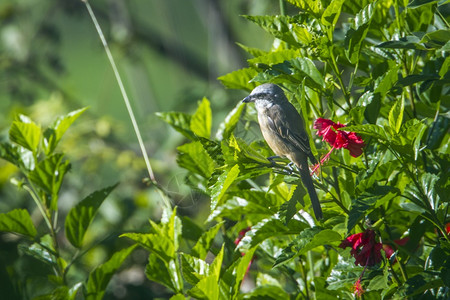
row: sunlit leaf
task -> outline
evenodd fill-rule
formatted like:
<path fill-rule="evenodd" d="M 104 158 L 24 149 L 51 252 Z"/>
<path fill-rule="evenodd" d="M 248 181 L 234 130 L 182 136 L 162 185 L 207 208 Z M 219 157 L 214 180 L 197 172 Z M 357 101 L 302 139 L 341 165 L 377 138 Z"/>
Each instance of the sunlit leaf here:
<path fill-rule="evenodd" d="M 57 205 L 57 200 L 59 191 L 65 175 L 70 169 L 70 164 L 68 160 L 64 160 L 64 154 L 58 153 L 50 156 L 39 162 L 35 169 L 30 172 L 29 175 L 30 180 L 34 183 L 46 193 L 51 197 L 51 202 L 46 204 L 50 209 L 55 210 Z"/>
<path fill-rule="evenodd" d="M 191 256 L 185 253 L 181 253 L 180 257 L 183 275 L 187 282 L 192 285 L 196 285 L 200 280 L 209 274 L 209 265 L 203 260 L 193 256 Z"/>
<path fill-rule="evenodd" d="M 220 140 L 227 139 L 228 139 L 233 132 L 237 125 L 239 121 L 245 106 L 239 101 L 234 109 L 228 113 L 228 114 L 224 120 L 219 126 L 219 128 L 216 135 L 216 138 Z"/>
<path fill-rule="evenodd" d="M 177 161 L 180 166 L 205 178 L 209 178 L 212 174 L 214 170 L 214 162 L 205 149 L 200 141 L 195 141 L 197 142 L 188 143 L 178 147 L 179 154 L 177 158 Z"/>
<path fill-rule="evenodd" d="M 198 139 L 197 138 L 190 128 L 191 120 L 192 117 L 190 115 L 180 112 L 157 112 L 156 115 L 174 128 L 174 129 L 182 134 L 189 139 L 194 141 Z"/>
<path fill-rule="evenodd" d="M 258 74 L 256 70 L 252 68 L 244 68 L 227 74 L 223 76 L 217 77 L 225 87 L 232 89 L 244 89 L 250 91 L 254 89 L 258 84 L 250 81 Z"/>
<path fill-rule="evenodd" d="M 66 131 L 79 116 L 87 110 L 87 108 L 83 108 L 78 110 L 73 111 L 66 115 L 58 118 L 44 131 L 43 143 L 46 155 L 50 155 L 55 149 L 57 145 Z"/>
<path fill-rule="evenodd" d="M 403 98 L 400 98 L 399 100 L 395 102 L 391 109 L 389 113 L 389 126 L 398 133 L 402 124 L 403 119 L 404 103 Z"/>
<path fill-rule="evenodd" d="M 334 27 L 339 17 L 344 0 L 332 0 L 331 2 L 326 8 L 322 16 L 321 20 L 324 25 L 329 26 L 331 26 L 330 25 Z"/>
<path fill-rule="evenodd" d="M 37 125 L 29 118 L 23 115 L 19 115 L 19 120 L 13 122 L 9 131 L 9 136 L 11 141 L 33 152 L 33 153 L 37 153 L 38 148 L 41 136 L 41 128 Z"/>
<path fill-rule="evenodd" d="M 222 204 L 222 199 L 229 187 L 233 184 L 235 180 L 238 176 L 240 171 L 238 165 L 234 165 L 230 170 L 225 170 L 219 177 L 217 181 L 211 188 L 211 211 L 213 211 L 217 206 Z"/>
<path fill-rule="evenodd" d="M 81 248 L 83 243 L 83 239 L 87 230 L 98 210 L 98 209 L 105 199 L 118 184 L 109 187 L 92 193 L 70 210 L 66 218 L 65 224 L 65 228 L 66 236 L 72 245 L 78 248 Z"/>
<path fill-rule="evenodd" d="M 114 274 L 119 268 L 123 262 L 131 253 L 138 245 L 134 245 L 114 253 L 112 257 L 107 261 L 98 267 L 90 273 L 86 285 L 86 296 L 85 294 L 87 300 L 98 300 L 102 299 L 108 284 Z"/>
<path fill-rule="evenodd" d="M 192 115 L 190 123 L 190 128 L 193 133 L 200 137 L 209 138 L 211 134 L 212 114 L 210 106 L 210 102 L 205 98 L 199 103 L 197 111 Z"/>
<path fill-rule="evenodd" d="M 34 238 L 37 233 L 36 229 L 34 226 L 30 216 L 27 210 L 23 209 L 15 209 L 7 213 L 0 213 L 0 231 L 13 232 Z"/>

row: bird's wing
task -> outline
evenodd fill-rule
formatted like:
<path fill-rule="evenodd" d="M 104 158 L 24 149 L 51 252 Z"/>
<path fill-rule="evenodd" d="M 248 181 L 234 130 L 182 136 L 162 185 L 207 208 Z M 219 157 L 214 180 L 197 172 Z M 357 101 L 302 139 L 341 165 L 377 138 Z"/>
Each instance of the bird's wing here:
<path fill-rule="evenodd" d="M 300 150 L 315 163 L 316 159 L 311 152 L 308 136 L 303 128 L 303 122 L 301 117 L 293 105 L 288 102 L 286 102 L 280 105 L 273 105 L 267 112 L 268 124 L 272 130 L 272 131 L 277 133 L 279 137 L 289 144 Z"/>

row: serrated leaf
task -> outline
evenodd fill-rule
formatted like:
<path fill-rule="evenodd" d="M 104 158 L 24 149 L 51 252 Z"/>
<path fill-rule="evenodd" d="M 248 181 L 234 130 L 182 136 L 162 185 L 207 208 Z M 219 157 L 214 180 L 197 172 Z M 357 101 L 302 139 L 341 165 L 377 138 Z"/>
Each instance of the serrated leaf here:
<path fill-rule="evenodd" d="M 324 25 L 329 26 L 331 26 L 330 25 L 334 27 L 339 17 L 344 0 L 332 0 L 331 2 L 326 8 L 322 16 L 321 20 Z"/>
<path fill-rule="evenodd" d="M 358 62 L 361 51 L 362 44 L 369 30 L 370 23 L 372 19 L 375 10 L 376 2 L 369 4 L 357 13 L 355 17 L 353 26 L 346 32 L 345 41 L 345 53 L 349 61 L 353 64 Z"/>
<path fill-rule="evenodd" d="M 389 126 L 398 133 L 400 130 L 402 123 L 403 119 L 404 103 L 403 97 L 400 98 L 400 99 L 395 102 L 390 111 L 389 114 L 388 118 L 389 122 Z"/>
<path fill-rule="evenodd" d="M 65 175 L 70 169 L 70 165 L 69 161 L 63 160 L 65 155 L 58 153 L 50 156 L 39 162 L 37 166 L 29 174 L 29 179 L 34 183 L 41 189 L 51 197 L 51 202 L 46 204 L 51 210 L 56 210 L 57 206 L 57 200 L 59 191 Z"/>
<path fill-rule="evenodd" d="M 301 232 L 289 246 L 284 249 L 280 255 L 276 260 L 274 266 L 275 267 L 281 264 L 285 263 L 291 259 L 307 252 L 317 247 L 325 245 L 329 245 L 332 243 L 337 242 L 342 240 L 341 235 L 335 231 L 329 229 L 325 229 L 318 227 L 311 228 L 307 228 Z"/>
<path fill-rule="evenodd" d="M 283 49 L 271 52 L 270 52 L 264 55 L 259 56 L 248 60 L 248 63 L 253 65 L 262 64 L 268 65 L 268 66 L 280 63 L 282 63 L 287 60 L 291 60 L 296 58 L 300 56 L 300 51 L 297 49 Z"/>
<path fill-rule="evenodd" d="M 9 137 L 11 141 L 33 152 L 33 153 L 37 153 L 38 148 L 41 136 L 41 128 L 37 125 L 30 119 L 26 116 L 20 115 L 18 120 L 13 122 L 9 131 Z"/>
<path fill-rule="evenodd" d="M 235 283 L 233 289 L 233 298 L 237 297 L 239 291 L 241 286 L 241 284 L 250 267 L 254 254 L 257 248 L 258 247 L 254 247 L 247 251 L 244 256 L 239 259 L 237 264 L 233 271 L 234 271 L 235 277 Z"/>
<path fill-rule="evenodd" d="M 235 165 L 230 169 L 224 171 L 219 177 L 215 184 L 211 188 L 211 211 L 214 211 L 217 206 L 222 204 L 222 199 L 229 187 L 233 184 L 235 180 L 238 176 L 240 171 L 239 165 Z"/>
<path fill-rule="evenodd" d="M 210 102 L 204 97 L 199 104 L 198 108 L 192 117 L 190 123 L 190 128 L 193 133 L 200 137 L 209 138 L 211 134 L 212 118 L 212 114 L 210 106 Z"/>
<path fill-rule="evenodd" d="M 177 149 L 179 152 L 177 159 L 179 166 L 184 168 L 188 170 L 205 178 L 210 178 L 214 170 L 215 166 L 213 159 L 209 155 L 205 149 L 200 141 L 196 141 L 178 147 Z"/>
<path fill-rule="evenodd" d="M 232 89 L 243 89 L 249 91 L 253 90 L 258 84 L 250 81 L 258 74 L 256 70 L 252 68 L 244 68 L 238 70 L 219 77 L 218 78 L 225 87 Z"/>
<path fill-rule="evenodd" d="M 192 131 L 190 127 L 191 121 L 191 116 L 187 114 L 179 112 L 157 112 L 156 115 L 164 121 L 170 125 L 177 131 L 179 132 L 189 139 L 193 141 L 197 140 L 196 136 Z"/>
<path fill-rule="evenodd" d="M 81 248 L 83 243 L 83 239 L 88 228 L 93 219 L 96 214 L 98 209 L 102 203 L 111 192 L 118 184 L 114 185 L 106 188 L 92 193 L 70 210 L 66 218 L 65 223 L 65 228 L 66 236 L 70 243 L 77 248 Z"/>
<path fill-rule="evenodd" d="M 207 254 L 210 249 L 212 243 L 219 230 L 222 226 L 224 222 L 221 222 L 204 232 L 192 249 L 192 254 L 197 257 L 201 259 L 205 259 Z"/>
<path fill-rule="evenodd" d="M 183 275 L 187 282 L 192 285 L 195 286 L 201 279 L 209 274 L 209 265 L 203 260 L 193 256 L 191 256 L 185 253 L 180 253 L 180 257 Z"/>
<path fill-rule="evenodd" d="M 86 300 L 98 300 L 102 299 L 109 281 L 125 260 L 138 245 L 133 245 L 133 246 L 126 248 L 114 253 L 114 255 L 107 261 L 98 267 L 93 271 L 89 275 L 86 285 Z"/>
<path fill-rule="evenodd" d="M 307 0 L 288 0 L 286 1 L 306 11 L 314 14 L 315 15 L 320 15 L 323 9 L 322 2 L 322 1 Z"/>
<path fill-rule="evenodd" d="M 233 110 L 228 113 L 224 120 L 219 126 L 218 130 L 216 134 L 216 138 L 219 140 L 225 140 L 229 138 L 232 134 L 236 127 L 239 121 L 243 111 L 245 105 L 243 105 L 241 101 L 240 101 Z"/>
<path fill-rule="evenodd" d="M 0 213 L 0 231 L 12 232 L 20 234 L 34 238 L 37 233 L 36 229 L 34 226 L 30 216 L 27 210 L 23 209 L 15 209 L 7 213 Z"/>
<path fill-rule="evenodd" d="M 426 50 L 426 49 L 421 43 L 420 45 L 420 40 L 421 39 L 416 36 L 407 36 L 399 39 L 380 43 L 381 44 L 379 44 L 375 46 L 379 48 L 398 49 L 411 49 L 422 50 Z"/>
<path fill-rule="evenodd" d="M 348 216 L 347 231 L 350 232 L 357 223 L 367 214 L 373 209 L 378 207 L 391 200 L 399 194 L 398 189 L 390 186 L 378 186 L 370 192 L 366 192 L 355 200 L 353 203 Z"/>
<path fill-rule="evenodd" d="M 148 262 L 145 273 L 148 279 L 159 283 L 167 287 L 176 293 L 182 291 L 183 287 L 183 281 L 180 274 L 181 270 L 179 270 L 178 266 L 175 261 L 176 260 L 171 259 L 167 261 L 162 260 L 160 257 L 153 253 L 150 253 Z"/>
<path fill-rule="evenodd" d="M 64 134 L 67 130 L 79 116 L 87 110 L 87 108 L 83 108 L 78 110 L 73 111 L 64 116 L 58 118 L 44 131 L 43 140 L 43 144 L 46 155 L 50 155 L 55 149 Z"/>

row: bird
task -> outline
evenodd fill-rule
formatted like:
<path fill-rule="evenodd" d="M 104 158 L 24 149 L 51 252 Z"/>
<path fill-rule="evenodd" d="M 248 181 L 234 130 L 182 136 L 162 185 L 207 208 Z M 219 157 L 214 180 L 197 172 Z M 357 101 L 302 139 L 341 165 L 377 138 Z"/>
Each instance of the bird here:
<path fill-rule="evenodd" d="M 312 178 L 309 172 L 308 158 L 314 165 L 317 161 L 311 151 L 308 136 L 304 128 L 304 123 L 303 119 L 295 108 L 287 99 L 284 92 L 278 85 L 270 83 L 264 83 L 253 89 L 249 95 L 241 101 L 245 103 L 255 103 L 255 107 L 257 111 L 258 121 L 263 137 L 269 146 L 277 156 L 288 158 L 291 162 L 295 164 L 300 173 L 301 179 L 308 192 L 316 219 L 320 220 L 323 216 L 319 200 L 315 190 Z"/>

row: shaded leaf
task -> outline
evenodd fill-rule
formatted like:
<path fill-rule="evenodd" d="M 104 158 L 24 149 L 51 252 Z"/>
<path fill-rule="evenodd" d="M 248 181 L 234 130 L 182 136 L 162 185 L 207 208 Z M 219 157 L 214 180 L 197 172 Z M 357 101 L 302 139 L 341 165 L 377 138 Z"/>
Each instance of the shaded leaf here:
<path fill-rule="evenodd" d="M 85 294 L 87 300 L 102 299 L 108 284 L 114 274 L 119 268 L 123 262 L 131 253 L 138 245 L 133 245 L 133 246 L 126 248 L 114 253 L 112 257 L 107 261 L 98 267 L 90 273 L 86 285 L 86 296 Z"/>
<path fill-rule="evenodd" d="M 15 209 L 7 213 L 0 213 L 0 231 L 12 232 L 20 234 L 34 238 L 37 233 L 36 229 L 34 226 L 30 216 L 27 210 L 23 209 Z"/>
<path fill-rule="evenodd" d="M 222 226 L 223 222 L 217 224 L 203 233 L 203 234 L 199 239 L 192 249 L 192 251 L 193 255 L 201 259 L 205 259 L 207 254 L 210 249 L 212 243 L 219 230 Z"/>
<path fill-rule="evenodd" d="M 84 236 L 98 209 L 102 203 L 111 192 L 118 184 L 114 185 L 106 188 L 92 193 L 70 210 L 66 218 L 65 223 L 65 228 L 66 236 L 72 245 L 78 248 L 82 248 L 83 240 Z"/>

